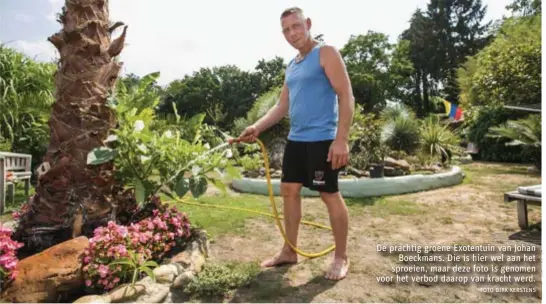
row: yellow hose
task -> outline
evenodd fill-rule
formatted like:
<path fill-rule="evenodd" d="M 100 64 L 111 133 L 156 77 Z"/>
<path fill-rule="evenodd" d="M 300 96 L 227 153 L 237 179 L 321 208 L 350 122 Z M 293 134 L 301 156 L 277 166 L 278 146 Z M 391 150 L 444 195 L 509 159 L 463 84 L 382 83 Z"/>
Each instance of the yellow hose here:
<path fill-rule="evenodd" d="M 189 205 L 222 209 L 226 209 L 249 212 L 271 217 L 275 219 L 278 227 L 285 241 L 295 252 L 304 257 L 313 258 L 319 257 L 325 255 L 335 249 L 335 244 L 322 251 L 317 253 L 309 253 L 302 251 L 291 243 L 288 239 L 280 220 L 284 218 L 278 214 L 272 187 L 270 174 L 269 161 L 267 151 L 262 141 L 256 139 L 261 149 L 262 155 L 264 159 L 266 176 L 268 187 L 269 197 L 273 212 L 273 214 L 251 209 L 207 204 L 192 202 L 182 199 L 177 199 L 178 202 Z M 332 230 L 331 227 L 308 221 L 302 220 L 300 223 L 329 230 Z"/>

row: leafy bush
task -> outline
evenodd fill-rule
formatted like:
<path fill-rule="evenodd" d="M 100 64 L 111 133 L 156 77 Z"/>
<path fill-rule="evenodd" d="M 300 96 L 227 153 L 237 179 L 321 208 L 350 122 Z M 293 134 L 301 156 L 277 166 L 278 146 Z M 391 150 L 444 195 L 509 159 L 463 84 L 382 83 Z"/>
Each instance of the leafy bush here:
<path fill-rule="evenodd" d="M 245 118 L 239 118 L 235 120 L 232 131 L 235 136 L 238 136 L 244 129 L 257 121 L 267 113 L 279 100 L 282 88 L 280 87 L 276 87 L 257 98 L 252 107 Z M 260 140 L 262 140 L 266 146 L 274 139 L 280 137 L 287 137 L 289 130 L 289 120 L 287 117 L 282 119 L 279 123 L 271 127 L 260 135 Z"/>
<path fill-rule="evenodd" d="M 401 103 L 396 103 L 398 104 L 391 105 L 384 108 L 380 113 L 380 118 L 382 122 L 387 123 L 395 120 L 396 118 L 401 117 L 415 119 L 416 117 L 415 113 L 413 111 L 408 105 Z"/>
<path fill-rule="evenodd" d="M 385 150 L 381 141 L 381 133 L 380 122 L 373 113 L 364 113 L 364 109 L 361 105 L 357 104 L 355 109 L 355 113 L 353 119 L 353 124 L 351 128 L 349 141 L 350 147 L 350 166 L 360 169 L 366 169 L 370 163 L 380 161 L 383 159 Z"/>
<path fill-rule="evenodd" d="M 522 146 L 531 153 L 532 159 L 539 170 L 541 169 L 541 115 L 529 115 L 528 117 L 516 120 L 510 120 L 504 124 L 492 127 L 489 130 L 488 136 L 494 138 L 505 138 L 511 141 L 505 143 L 506 146 Z"/>
<path fill-rule="evenodd" d="M 541 47 L 541 15 L 528 18 L 509 18 L 505 20 L 492 43 L 473 56 L 468 58 L 467 62 L 458 70 L 458 83 L 461 90 L 460 104 L 467 108 L 471 105 L 512 104 L 532 104 L 541 102 L 541 85 L 542 81 L 541 72 L 541 60 L 542 56 Z"/>
<path fill-rule="evenodd" d="M 224 183 L 207 175 L 210 172 L 225 169 L 229 175 L 238 174 L 231 166 L 231 162 L 226 159 L 231 153 L 228 149 L 211 150 L 210 143 L 205 141 L 202 135 L 202 130 L 211 131 L 203 125 L 204 114 L 183 122 L 176 114 L 174 124 L 157 120 L 154 113 L 154 109 L 159 102 L 159 95 L 152 90 L 147 90 L 148 86 L 158 77 L 160 73 L 153 73 L 144 77 L 139 84 L 129 91 L 125 88 L 124 83 L 120 81 L 115 95 L 110 97 L 110 104 L 115 110 L 119 125 L 109 137 L 104 146 L 91 151 L 88 156 L 88 164 L 99 165 L 113 159 L 117 168 L 118 180 L 124 185 L 134 187 L 137 203 L 142 205 L 150 197 L 155 195 L 160 191 L 171 197 L 177 196 L 182 197 L 189 191 L 195 198 L 205 193 L 209 182 L 216 184 L 219 188 L 224 189 Z"/>
<path fill-rule="evenodd" d="M 420 132 L 418 120 L 409 117 L 399 116 L 393 120 L 386 123 L 382 128 L 382 132 L 381 137 L 383 142 L 392 150 L 400 150 L 410 154 L 419 148 L 420 140 Z"/>
<path fill-rule="evenodd" d="M 450 158 L 451 151 L 460 151 L 461 149 L 459 145 L 460 138 L 450 130 L 448 124 L 442 125 L 439 117 L 435 115 L 431 115 L 421 121 L 421 128 L 420 132 L 421 136 L 421 147 L 424 153 L 428 154 L 431 157 L 437 157 L 439 156 L 445 159 Z"/>
<path fill-rule="evenodd" d="M 91 288 L 109 290 L 114 288 L 118 285 L 130 281 L 134 283 L 136 276 L 135 270 L 140 268 L 147 272 L 147 267 L 157 266 L 156 261 L 161 260 L 174 246 L 182 246 L 190 236 L 190 222 L 185 213 L 181 213 L 174 207 L 169 208 L 163 207 L 154 210 L 152 218 L 146 218 L 135 224 L 128 226 L 119 225 L 110 221 L 106 227 L 99 227 L 94 231 L 94 235 L 89 242 L 89 247 L 85 250 L 83 260 L 83 269 L 86 286 Z"/>
<path fill-rule="evenodd" d="M 232 262 L 222 263 L 212 263 L 205 265 L 204 269 L 186 285 L 184 292 L 195 295 L 206 296 L 221 296 L 233 289 L 244 286 L 249 284 L 254 277 L 260 272 L 260 266 L 254 263 L 246 264 Z"/>
<path fill-rule="evenodd" d="M 504 138 L 494 138 L 487 136 L 490 128 L 500 125 L 511 119 L 517 119 L 522 117 L 527 113 L 508 110 L 499 105 L 480 107 L 477 111 L 467 123 L 466 128 L 466 133 L 467 139 L 477 145 L 479 149 L 478 157 L 482 160 L 487 161 L 516 162 L 522 162 L 527 161 L 529 154 L 522 146 L 507 146 L 506 143 L 511 140 Z"/>
<path fill-rule="evenodd" d="M 16 253 L 18 249 L 22 247 L 23 243 L 16 242 L 11 239 L 12 230 L 8 228 L 4 227 L 0 223 L 0 289 L 2 289 L 3 284 L 8 281 L 13 279 L 17 276 L 18 272 L 16 268 L 18 261 Z"/>
<path fill-rule="evenodd" d="M 50 63 L 39 63 L 21 53 L 0 44 L 0 114 L 0 137 L 10 143 L 3 146 L 2 151 L 9 151 L 32 154 L 32 167 L 40 163 L 42 157 L 46 151 L 49 140 L 49 132 L 47 124 L 50 112 L 50 108 L 54 101 L 53 91 L 54 87 L 54 73 L 57 65 Z"/>

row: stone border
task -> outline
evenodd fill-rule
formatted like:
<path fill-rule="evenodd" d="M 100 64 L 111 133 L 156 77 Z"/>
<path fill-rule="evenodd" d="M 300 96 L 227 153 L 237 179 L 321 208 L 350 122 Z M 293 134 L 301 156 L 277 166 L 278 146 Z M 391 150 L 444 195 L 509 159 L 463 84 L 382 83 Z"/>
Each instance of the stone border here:
<path fill-rule="evenodd" d="M 392 177 L 357 179 L 339 179 L 339 185 L 340 191 L 344 197 L 351 197 L 355 198 L 402 194 L 423 191 L 456 185 L 461 183 L 464 178 L 464 173 L 459 166 L 453 166 L 449 172 L 445 172 L 428 175 L 420 174 Z M 268 195 L 268 187 L 266 179 L 249 178 L 233 179 L 232 186 L 235 190 L 247 193 Z M 272 179 L 272 183 L 273 191 L 276 196 L 280 196 L 280 179 Z M 314 197 L 319 196 L 318 192 L 303 188 L 301 192 L 302 196 Z"/>

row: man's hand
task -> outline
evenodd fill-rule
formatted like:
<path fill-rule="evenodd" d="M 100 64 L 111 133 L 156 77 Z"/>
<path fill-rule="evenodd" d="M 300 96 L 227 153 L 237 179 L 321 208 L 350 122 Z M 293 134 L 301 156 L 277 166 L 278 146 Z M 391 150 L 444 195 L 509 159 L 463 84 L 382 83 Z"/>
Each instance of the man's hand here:
<path fill-rule="evenodd" d="M 238 141 L 247 142 L 254 142 L 259 135 L 260 132 L 259 131 L 257 127 L 253 125 L 252 125 L 246 128 L 245 129 L 237 139 Z"/>
<path fill-rule="evenodd" d="M 349 146 L 346 141 L 338 140 L 334 140 L 331 145 L 329 151 L 328 158 L 328 162 L 331 162 L 332 168 L 335 170 L 343 167 L 347 165 L 349 160 Z"/>

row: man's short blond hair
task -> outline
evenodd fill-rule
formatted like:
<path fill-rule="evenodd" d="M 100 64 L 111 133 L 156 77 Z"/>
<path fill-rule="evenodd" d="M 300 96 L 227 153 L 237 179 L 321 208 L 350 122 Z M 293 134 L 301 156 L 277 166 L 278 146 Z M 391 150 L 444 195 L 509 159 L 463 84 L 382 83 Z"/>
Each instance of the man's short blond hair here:
<path fill-rule="evenodd" d="M 297 7 L 292 7 L 285 9 L 282 13 L 280 19 L 281 17 L 281 19 L 293 14 L 298 14 L 303 18 L 304 16 L 303 11 L 301 8 Z"/>

